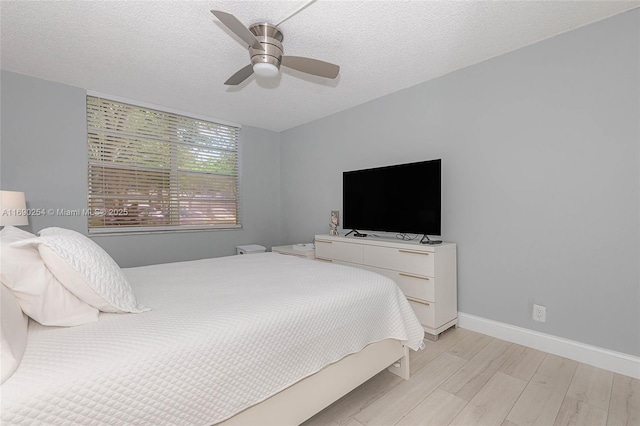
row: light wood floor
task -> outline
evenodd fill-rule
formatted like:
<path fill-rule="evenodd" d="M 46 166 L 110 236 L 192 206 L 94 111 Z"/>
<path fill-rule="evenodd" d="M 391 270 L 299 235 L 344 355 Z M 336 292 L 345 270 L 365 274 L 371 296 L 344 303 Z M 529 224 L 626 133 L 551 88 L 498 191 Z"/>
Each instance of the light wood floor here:
<path fill-rule="evenodd" d="M 426 350 L 411 353 L 411 380 L 405 381 L 385 370 L 307 421 L 303 426 L 336 425 L 356 426 L 367 425 L 401 426 L 422 425 L 500 425 L 505 426 L 546 425 L 640 425 L 640 380 L 635 379 L 459 328 L 447 331 L 435 342 L 425 340 Z"/>

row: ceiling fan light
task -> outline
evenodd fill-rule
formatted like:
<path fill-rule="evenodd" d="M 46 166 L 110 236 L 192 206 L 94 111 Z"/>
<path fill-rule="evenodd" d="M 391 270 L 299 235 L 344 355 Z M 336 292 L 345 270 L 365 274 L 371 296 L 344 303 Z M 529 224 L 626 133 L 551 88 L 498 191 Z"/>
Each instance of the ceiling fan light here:
<path fill-rule="evenodd" d="M 256 75 L 263 77 L 274 77 L 278 74 L 279 70 L 277 66 L 273 64 L 269 63 L 257 63 L 253 65 L 253 70 Z"/>

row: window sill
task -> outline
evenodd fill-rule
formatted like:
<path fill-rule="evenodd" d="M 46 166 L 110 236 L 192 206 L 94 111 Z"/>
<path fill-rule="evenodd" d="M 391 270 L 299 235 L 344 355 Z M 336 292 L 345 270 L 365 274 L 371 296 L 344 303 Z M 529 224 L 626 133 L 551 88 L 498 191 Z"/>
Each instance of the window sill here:
<path fill-rule="evenodd" d="M 115 236 L 138 235 L 163 234 L 186 233 L 220 231 L 232 231 L 243 230 L 242 225 L 237 225 L 233 226 L 195 226 L 191 227 L 187 226 L 178 227 L 154 228 L 125 228 L 103 229 L 88 229 L 88 237 L 108 237 Z"/>

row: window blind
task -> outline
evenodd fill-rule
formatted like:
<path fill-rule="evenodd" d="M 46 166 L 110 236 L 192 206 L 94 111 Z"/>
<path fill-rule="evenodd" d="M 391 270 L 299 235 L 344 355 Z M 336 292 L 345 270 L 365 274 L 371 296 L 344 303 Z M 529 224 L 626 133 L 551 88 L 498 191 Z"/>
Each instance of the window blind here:
<path fill-rule="evenodd" d="M 240 227 L 238 147 L 239 128 L 91 96 L 87 96 L 88 157 L 88 205 L 89 233 L 131 232 Z"/>

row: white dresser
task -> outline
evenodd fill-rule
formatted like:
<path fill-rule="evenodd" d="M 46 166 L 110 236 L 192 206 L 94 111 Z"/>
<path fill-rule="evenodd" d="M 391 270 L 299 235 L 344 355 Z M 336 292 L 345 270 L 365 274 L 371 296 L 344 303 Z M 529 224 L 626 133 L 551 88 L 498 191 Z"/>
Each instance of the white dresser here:
<path fill-rule="evenodd" d="M 315 235 L 315 255 L 317 260 L 337 263 L 370 270 L 392 278 L 402 290 L 430 338 L 435 340 L 440 333 L 457 324 L 457 286 L 456 263 L 456 245 L 452 243 L 444 243 L 436 245 L 423 245 L 416 241 L 405 241 L 386 238 L 366 237 L 367 238 Z"/>

